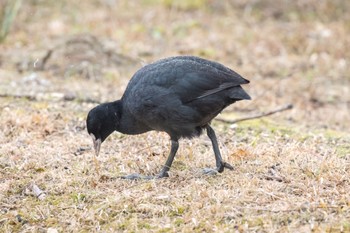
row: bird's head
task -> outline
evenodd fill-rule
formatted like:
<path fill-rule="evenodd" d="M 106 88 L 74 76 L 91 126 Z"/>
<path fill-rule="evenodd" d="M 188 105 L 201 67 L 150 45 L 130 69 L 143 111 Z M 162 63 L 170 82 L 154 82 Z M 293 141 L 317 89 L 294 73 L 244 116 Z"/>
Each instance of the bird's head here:
<path fill-rule="evenodd" d="M 118 123 L 118 108 L 112 103 L 106 103 L 97 106 L 89 111 L 86 122 L 87 126 L 87 130 L 89 134 L 92 138 L 96 156 L 98 156 L 102 142 L 115 130 Z"/>

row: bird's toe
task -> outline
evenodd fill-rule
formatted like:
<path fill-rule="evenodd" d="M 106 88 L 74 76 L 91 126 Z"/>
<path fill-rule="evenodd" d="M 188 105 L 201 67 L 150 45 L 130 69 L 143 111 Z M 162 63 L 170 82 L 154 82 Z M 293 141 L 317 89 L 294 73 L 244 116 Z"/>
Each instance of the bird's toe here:
<path fill-rule="evenodd" d="M 204 168 L 202 172 L 204 175 L 217 175 L 219 173 L 217 169 L 209 168 Z"/>
<path fill-rule="evenodd" d="M 235 169 L 234 168 L 233 166 L 228 163 L 224 162 L 221 162 L 220 166 L 219 166 L 216 168 L 215 169 L 211 168 L 204 168 L 203 170 L 203 174 L 210 175 L 215 175 L 219 173 L 221 173 L 226 169 L 224 168 L 231 170 Z"/>
<path fill-rule="evenodd" d="M 218 168 L 218 172 L 220 172 L 220 173 L 224 171 L 225 167 L 226 168 L 230 170 L 234 170 L 234 167 L 228 163 L 227 162 L 223 162 L 222 160 L 220 167 Z"/>
<path fill-rule="evenodd" d="M 133 174 L 128 175 L 119 177 L 122 179 L 134 180 L 138 180 L 142 179 L 143 180 L 148 180 L 156 178 L 152 176 L 145 176 L 135 173 Z"/>

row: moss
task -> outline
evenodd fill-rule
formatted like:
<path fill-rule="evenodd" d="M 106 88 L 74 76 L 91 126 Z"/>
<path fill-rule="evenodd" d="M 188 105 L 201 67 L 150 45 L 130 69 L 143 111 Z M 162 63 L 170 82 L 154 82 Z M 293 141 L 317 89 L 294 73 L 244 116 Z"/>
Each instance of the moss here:
<path fill-rule="evenodd" d="M 139 222 L 137 223 L 137 227 L 140 229 L 145 229 L 150 230 L 151 229 L 151 225 L 148 223 L 144 221 Z"/>
<path fill-rule="evenodd" d="M 343 132 L 330 129 L 325 129 L 327 130 L 316 130 L 315 132 L 323 135 L 328 139 L 339 139 L 344 138 L 344 139 L 346 138 L 350 140 L 350 134 Z"/>
<path fill-rule="evenodd" d="M 174 169 L 182 171 L 187 169 L 187 166 L 185 162 L 177 160 L 178 161 L 174 161 L 172 165 L 173 169 Z"/>
<path fill-rule="evenodd" d="M 172 229 L 168 227 L 164 228 L 162 228 L 159 230 L 155 232 L 162 233 L 172 232 Z"/>
<path fill-rule="evenodd" d="M 348 145 L 339 145 L 337 146 L 335 151 L 338 156 L 341 157 L 345 157 L 350 156 L 350 146 Z"/>
<path fill-rule="evenodd" d="M 73 193 L 75 194 L 71 194 L 72 199 L 77 203 L 85 202 L 86 200 L 86 195 L 81 193 Z"/>
<path fill-rule="evenodd" d="M 255 120 L 251 120 L 243 122 L 238 123 L 238 127 L 236 131 L 239 136 L 245 136 L 247 133 L 247 131 L 257 138 L 261 138 L 261 137 L 263 133 L 264 138 L 270 139 L 272 137 L 277 137 L 275 136 L 284 137 L 290 137 L 297 138 L 301 137 L 305 135 L 296 128 L 287 124 L 283 124 L 275 122 L 271 120 L 265 119 L 253 119 Z"/>
<path fill-rule="evenodd" d="M 45 225 L 52 226 L 56 226 L 54 225 L 59 224 L 58 219 L 54 217 L 50 217 L 48 218 L 47 218 L 45 222 L 47 224 Z"/>
<path fill-rule="evenodd" d="M 182 206 L 175 206 L 177 207 L 173 207 L 175 208 L 169 212 L 168 216 L 171 217 L 178 216 L 182 216 L 187 209 L 186 207 Z"/>
<path fill-rule="evenodd" d="M 255 218 L 247 220 L 248 225 L 251 227 L 263 226 L 264 224 L 264 219 L 263 219 L 259 217 L 257 218 Z"/>
<path fill-rule="evenodd" d="M 176 218 L 174 222 L 174 224 L 176 227 L 180 227 L 181 226 L 185 223 L 183 219 L 181 218 Z"/>
<path fill-rule="evenodd" d="M 45 170 L 45 168 L 41 167 L 37 167 L 39 168 L 35 168 L 35 172 L 40 173 L 44 172 Z"/>
<path fill-rule="evenodd" d="M 67 201 L 68 203 L 67 199 L 67 196 L 58 196 L 51 194 L 52 195 L 47 195 L 45 199 L 45 201 L 54 207 L 61 206 L 63 204 L 68 204 Z"/>
<path fill-rule="evenodd" d="M 342 224 L 343 232 L 350 232 L 350 221 L 347 221 Z"/>
<path fill-rule="evenodd" d="M 128 222 L 129 221 L 124 221 L 124 222 L 117 225 L 117 229 L 120 230 L 127 230 L 129 225 Z"/>

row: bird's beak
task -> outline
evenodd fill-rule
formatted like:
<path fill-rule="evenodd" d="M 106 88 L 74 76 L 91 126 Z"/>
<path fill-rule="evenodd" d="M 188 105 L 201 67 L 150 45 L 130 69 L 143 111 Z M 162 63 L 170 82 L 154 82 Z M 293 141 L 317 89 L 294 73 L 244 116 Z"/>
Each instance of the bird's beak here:
<path fill-rule="evenodd" d="M 99 154 L 101 145 L 101 140 L 100 138 L 96 139 L 96 137 L 92 134 L 90 134 L 91 138 L 92 138 L 95 151 L 96 158 Z"/>

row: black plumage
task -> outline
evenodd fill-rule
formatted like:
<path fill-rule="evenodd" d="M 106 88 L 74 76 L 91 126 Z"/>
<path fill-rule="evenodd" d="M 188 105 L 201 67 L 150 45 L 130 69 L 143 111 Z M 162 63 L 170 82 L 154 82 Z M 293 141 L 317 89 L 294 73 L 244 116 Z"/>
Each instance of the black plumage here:
<path fill-rule="evenodd" d="M 218 63 L 193 56 L 180 56 L 163 59 L 145 66 L 136 72 L 130 81 L 121 99 L 116 101 L 99 105 L 90 111 L 87 118 L 87 125 L 88 133 L 93 137 L 96 155 L 98 155 L 101 143 L 115 130 L 125 134 L 140 134 L 152 130 L 163 131 L 169 134 L 172 144 L 168 159 L 158 177 L 166 177 L 178 148 L 178 139 L 183 138 L 188 138 L 199 136 L 205 128 L 212 142 L 217 166 L 216 171 L 221 172 L 226 168 L 232 169 L 232 166 L 222 161 L 215 134 L 210 125 L 211 120 L 221 112 L 227 106 L 237 101 L 251 98 L 240 85 L 250 82 L 232 70 Z M 139 175 L 130 175 L 125 178 L 139 178 Z"/>

